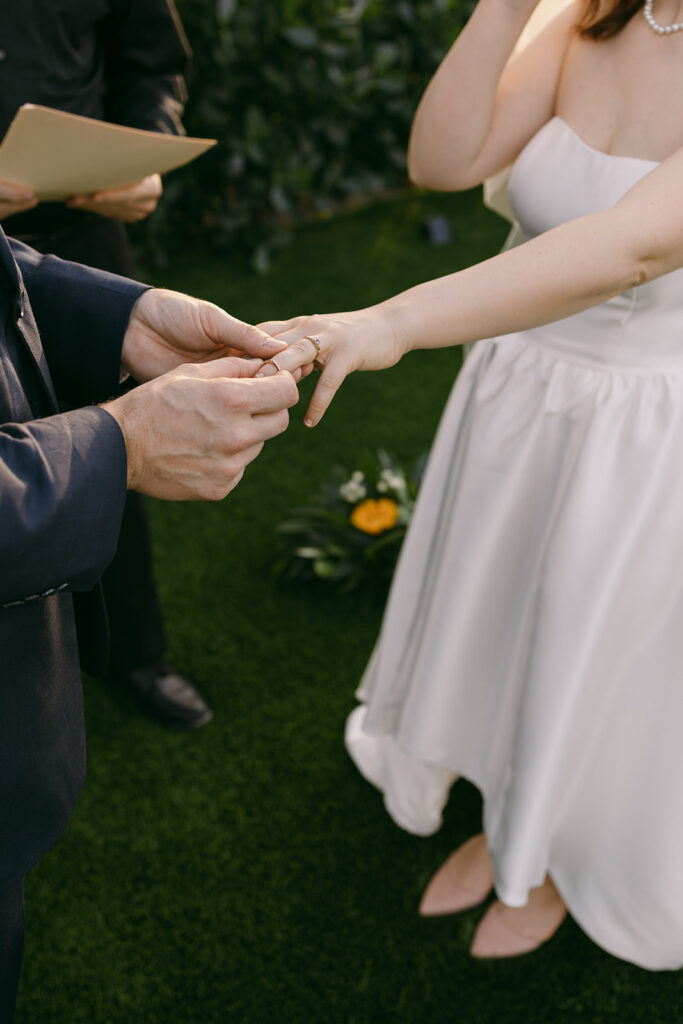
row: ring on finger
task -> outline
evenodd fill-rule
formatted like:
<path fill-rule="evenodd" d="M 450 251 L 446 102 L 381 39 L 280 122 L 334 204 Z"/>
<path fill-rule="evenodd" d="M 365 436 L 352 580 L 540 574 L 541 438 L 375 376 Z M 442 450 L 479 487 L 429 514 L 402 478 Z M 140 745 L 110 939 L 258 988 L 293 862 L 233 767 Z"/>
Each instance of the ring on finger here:
<path fill-rule="evenodd" d="M 301 340 L 307 340 L 313 343 L 316 351 L 316 355 L 314 358 L 317 362 L 317 357 L 320 356 L 321 350 L 321 345 L 320 341 L 317 337 L 308 335 Z"/>
<path fill-rule="evenodd" d="M 282 369 L 281 367 L 275 358 L 269 358 L 262 363 L 262 367 L 268 364 L 270 364 L 274 366 L 279 373 Z"/>

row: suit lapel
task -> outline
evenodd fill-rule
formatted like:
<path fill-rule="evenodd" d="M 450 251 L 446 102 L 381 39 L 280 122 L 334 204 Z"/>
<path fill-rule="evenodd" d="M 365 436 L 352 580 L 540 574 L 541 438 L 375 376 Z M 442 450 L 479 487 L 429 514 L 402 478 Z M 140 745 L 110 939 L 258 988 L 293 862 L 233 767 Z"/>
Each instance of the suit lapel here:
<path fill-rule="evenodd" d="M 57 412 L 57 401 L 47 363 L 21 274 L 12 253 L 4 231 L 0 230 L 0 265 L 9 279 L 15 296 L 14 320 L 19 334 L 27 348 L 40 378 L 52 409 Z"/>

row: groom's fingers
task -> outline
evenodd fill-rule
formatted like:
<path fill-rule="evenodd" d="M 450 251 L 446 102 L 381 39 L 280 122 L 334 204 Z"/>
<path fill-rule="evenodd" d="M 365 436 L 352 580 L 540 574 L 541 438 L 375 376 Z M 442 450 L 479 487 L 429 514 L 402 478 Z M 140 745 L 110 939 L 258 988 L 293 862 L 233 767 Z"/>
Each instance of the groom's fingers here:
<path fill-rule="evenodd" d="M 269 412 L 252 416 L 252 421 L 253 436 L 257 441 L 264 442 L 276 437 L 285 431 L 289 424 L 289 416 L 287 410 L 282 409 L 275 412 Z"/>
<path fill-rule="evenodd" d="M 177 369 L 179 373 L 182 368 L 186 376 L 200 377 L 205 379 L 218 378 L 253 378 L 262 364 L 262 359 L 256 358 L 247 359 L 235 356 L 223 356 L 208 362 L 189 363 Z"/>
<path fill-rule="evenodd" d="M 305 318 L 301 317 L 296 317 L 283 321 L 276 320 L 264 322 L 257 325 L 258 328 L 267 334 L 273 336 L 279 336 L 282 332 L 286 331 L 300 323 Z"/>
<path fill-rule="evenodd" d="M 291 373 L 282 373 L 273 378 L 269 378 L 235 381 L 235 386 L 241 386 L 244 390 L 245 409 L 253 415 L 260 417 L 266 414 L 273 413 L 290 408 L 297 404 L 299 397 L 297 388 Z"/>
<path fill-rule="evenodd" d="M 297 404 L 299 396 L 294 377 L 291 373 L 280 373 L 274 377 L 255 379 L 255 371 L 264 364 L 259 360 L 250 360 L 233 357 L 224 357 L 209 363 L 191 364 L 178 368 L 177 373 L 189 377 L 212 380 L 229 385 L 229 390 L 225 397 L 240 410 L 254 416 L 259 416 L 290 408 Z"/>
<path fill-rule="evenodd" d="M 286 370 L 291 373 L 312 365 L 319 354 L 316 345 L 309 339 L 296 335 L 292 331 L 291 335 L 286 334 L 281 338 L 287 342 L 287 347 L 283 351 L 264 363 L 257 375 L 266 377 L 271 376 L 281 370 Z"/>
<path fill-rule="evenodd" d="M 200 308 L 201 323 L 205 334 L 216 344 L 240 350 L 249 356 L 265 358 L 285 349 L 284 343 L 258 327 L 239 320 L 212 303 L 202 302 Z"/>

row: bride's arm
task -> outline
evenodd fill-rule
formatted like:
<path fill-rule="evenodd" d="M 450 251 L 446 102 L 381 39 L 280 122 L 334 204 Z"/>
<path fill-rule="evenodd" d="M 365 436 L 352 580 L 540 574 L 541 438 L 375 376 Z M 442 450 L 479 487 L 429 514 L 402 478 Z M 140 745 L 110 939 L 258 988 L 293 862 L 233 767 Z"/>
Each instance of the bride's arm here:
<path fill-rule="evenodd" d="M 308 425 L 317 425 L 345 377 L 353 370 L 374 370 L 393 365 L 409 350 L 456 345 L 539 326 L 571 315 L 683 266 L 683 148 L 639 181 L 614 208 L 568 222 L 524 244 L 464 270 L 415 287 L 368 309 L 328 316 L 315 316 L 261 325 L 269 333 L 290 344 L 290 348 L 277 356 L 277 363 L 289 371 L 312 362 L 314 342 L 301 340 L 305 334 L 319 338 L 324 369 L 305 418 Z"/>
<path fill-rule="evenodd" d="M 434 189 L 457 190 L 472 187 L 513 161 L 535 132 L 553 116 L 557 89 L 563 60 L 578 15 L 577 4 L 573 3 L 559 15 L 516 57 L 509 59 L 515 45 L 538 0 L 479 0 L 476 9 L 429 84 L 418 107 L 413 124 L 408 151 L 409 174 L 415 183 Z"/>
<path fill-rule="evenodd" d="M 565 318 L 683 266 L 683 207 L 680 182 L 683 178 L 683 148 L 638 182 L 614 208 L 564 223 L 526 243 L 458 273 L 417 286 L 382 303 L 375 309 L 390 320 L 400 350 L 440 347 L 520 331 Z"/>

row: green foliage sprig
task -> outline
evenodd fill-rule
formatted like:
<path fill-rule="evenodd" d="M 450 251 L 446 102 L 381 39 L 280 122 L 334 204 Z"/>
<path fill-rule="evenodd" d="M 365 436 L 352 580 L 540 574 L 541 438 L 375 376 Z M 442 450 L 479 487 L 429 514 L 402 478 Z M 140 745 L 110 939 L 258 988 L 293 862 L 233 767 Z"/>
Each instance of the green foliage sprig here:
<path fill-rule="evenodd" d="M 352 473 L 338 466 L 329 479 L 324 481 L 317 496 L 309 505 L 293 510 L 292 517 L 279 525 L 278 530 L 286 537 L 283 556 L 275 571 L 291 578 L 328 580 L 350 589 L 364 583 L 385 583 L 390 580 L 413 512 L 426 461 L 426 455 L 422 456 L 411 473 L 407 474 L 393 456 L 381 450 L 375 455 L 368 455 Z"/>
<path fill-rule="evenodd" d="M 192 135 L 218 137 L 218 147 L 168 179 L 162 207 L 144 227 L 147 253 L 159 258 L 179 240 L 199 239 L 202 246 L 247 246 L 257 269 L 266 270 L 273 249 L 286 244 L 292 227 L 302 218 L 337 208 L 351 197 L 369 196 L 405 183 L 405 155 L 410 124 L 421 92 L 470 10 L 470 0 L 223 0 L 176 0 L 194 53 L 186 127 Z"/>

